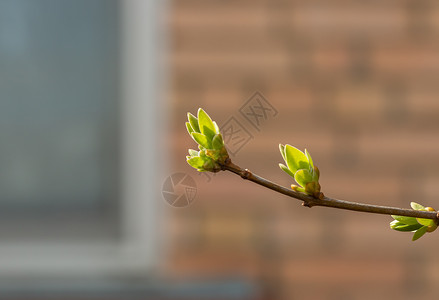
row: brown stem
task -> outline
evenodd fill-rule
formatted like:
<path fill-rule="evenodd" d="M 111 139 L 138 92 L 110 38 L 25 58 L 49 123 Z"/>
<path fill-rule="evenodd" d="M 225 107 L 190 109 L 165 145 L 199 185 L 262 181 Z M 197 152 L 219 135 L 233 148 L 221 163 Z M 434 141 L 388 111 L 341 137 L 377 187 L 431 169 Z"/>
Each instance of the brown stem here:
<path fill-rule="evenodd" d="M 319 206 L 323 206 L 341 209 L 378 214 L 395 215 L 429 219 L 433 219 L 437 224 L 439 221 L 439 212 L 422 211 L 385 206 L 373 205 L 353 202 L 326 197 L 326 196 L 320 199 L 286 188 L 259 176 L 246 169 L 245 170 L 234 164 L 229 159 L 222 167 L 223 170 L 227 170 L 240 176 L 244 179 L 248 180 L 285 195 L 303 201 L 303 205 L 308 207 Z"/>

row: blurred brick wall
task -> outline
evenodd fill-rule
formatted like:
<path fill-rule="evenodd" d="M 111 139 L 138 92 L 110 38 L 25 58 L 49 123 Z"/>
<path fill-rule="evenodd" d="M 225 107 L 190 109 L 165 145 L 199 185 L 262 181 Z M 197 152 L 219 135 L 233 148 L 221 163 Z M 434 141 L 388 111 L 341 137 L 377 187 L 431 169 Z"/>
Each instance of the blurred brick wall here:
<path fill-rule="evenodd" d="M 439 277 L 439 259 L 436 254 L 437 235 L 428 235 L 415 243 L 411 243 L 411 235 L 392 231 L 388 228 L 391 217 L 320 208 L 305 209 L 296 201 L 249 183 L 230 173 L 222 172 L 213 176 L 199 175 L 187 165 L 184 159 L 188 148 L 195 147 L 184 128 L 186 112 L 202 107 L 222 126 L 233 116 L 253 137 L 232 157 L 235 163 L 286 186 L 292 182 L 277 166 L 281 159 L 277 146 L 280 142 L 308 149 L 320 169 L 323 192 L 330 196 L 359 202 L 408 207 L 411 200 L 438 208 L 439 156 L 439 1 L 311 1 L 255 0 L 227 1 L 186 0 L 172 1 L 168 18 L 171 36 L 169 59 L 172 79 L 169 94 L 170 111 L 173 121 L 167 142 L 173 151 L 172 172 L 186 172 L 196 180 L 198 187 L 196 202 L 186 209 L 170 209 L 169 262 L 165 270 L 173 276 L 241 277 L 257 281 L 266 299 L 429 299 L 435 296 Z M 278 112 L 254 128 L 240 113 L 240 109 L 255 91 L 259 91 Z"/>

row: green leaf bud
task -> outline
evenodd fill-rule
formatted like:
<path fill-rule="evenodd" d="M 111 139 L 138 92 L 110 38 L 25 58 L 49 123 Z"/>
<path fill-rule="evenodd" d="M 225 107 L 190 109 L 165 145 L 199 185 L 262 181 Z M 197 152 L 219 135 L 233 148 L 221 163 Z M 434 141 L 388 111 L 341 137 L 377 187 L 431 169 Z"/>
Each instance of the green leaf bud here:
<path fill-rule="evenodd" d="M 191 134 L 195 131 L 194 130 L 190 124 L 189 122 L 184 123 L 186 124 L 186 127 L 189 134 Z"/>
<path fill-rule="evenodd" d="M 205 160 L 203 158 L 199 157 L 189 157 L 191 158 L 187 159 L 188 164 L 194 168 L 199 169 L 197 170 L 204 169 L 203 166 L 205 164 Z"/>
<path fill-rule="evenodd" d="M 407 225 L 411 225 L 418 224 L 416 218 L 412 217 L 400 216 L 392 215 L 392 218 Z"/>
<path fill-rule="evenodd" d="M 198 125 L 198 120 L 195 116 L 190 113 L 188 113 L 187 116 L 188 116 L 188 120 L 194 132 L 196 132 L 200 133 L 199 124 Z"/>
<path fill-rule="evenodd" d="M 406 224 L 402 222 L 395 220 L 390 223 L 390 228 L 394 230 L 406 232 L 411 232 L 417 230 L 423 226 L 417 223 L 415 224 Z"/>
<path fill-rule="evenodd" d="M 427 231 L 428 227 L 426 226 L 422 226 L 422 227 L 415 231 L 415 232 L 413 236 L 412 241 L 414 241 L 422 237 Z"/>
<path fill-rule="evenodd" d="M 217 134 L 213 137 L 212 141 L 212 145 L 213 149 L 217 150 L 221 150 L 224 146 L 223 139 L 221 134 Z"/>
<path fill-rule="evenodd" d="M 420 211 L 424 211 L 426 210 L 425 207 L 417 203 L 413 202 L 411 202 L 411 205 L 412 209 Z"/>
<path fill-rule="evenodd" d="M 286 146 L 285 144 L 285 152 L 286 162 L 289 169 L 294 173 L 301 169 L 309 169 L 309 164 L 308 160 L 306 156 L 303 152 L 296 148 L 292 146 L 287 144 Z"/>
<path fill-rule="evenodd" d="M 215 126 L 213 122 L 209 116 L 204 110 L 200 108 L 198 111 L 198 120 L 200 131 L 200 133 L 204 134 L 205 136 L 211 140 L 212 140 L 215 134 L 216 134 L 216 130 Z"/>
<path fill-rule="evenodd" d="M 279 167 L 285 172 L 289 175 L 294 178 L 294 174 L 288 169 L 288 167 L 280 163 L 279 162 Z"/>
<path fill-rule="evenodd" d="M 195 150 L 191 149 L 188 150 L 190 156 L 192 157 L 199 156 L 199 152 Z"/>
<path fill-rule="evenodd" d="M 294 174 L 294 178 L 295 180 L 300 186 L 305 187 L 307 183 L 312 182 L 313 180 L 312 174 L 306 169 L 300 169 Z"/>
<path fill-rule="evenodd" d="M 211 140 L 209 139 L 203 134 L 195 132 L 194 131 L 191 135 L 194 140 L 201 146 L 202 146 L 207 149 L 211 149 L 212 147 Z"/>

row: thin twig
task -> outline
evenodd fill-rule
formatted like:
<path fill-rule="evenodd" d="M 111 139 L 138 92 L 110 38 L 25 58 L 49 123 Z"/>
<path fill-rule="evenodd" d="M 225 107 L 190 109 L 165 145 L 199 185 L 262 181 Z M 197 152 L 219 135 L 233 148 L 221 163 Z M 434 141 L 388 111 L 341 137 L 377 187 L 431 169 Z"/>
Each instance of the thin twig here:
<path fill-rule="evenodd" d="M 234 164 L 229 159 L 222 167 L 223 170 L 227 170 L 240 176 L 244 179 L 248 180 L 285 195 L 303 201 L 303 205 L 308 207 L 319 206 L 323 206 L 341 209 L 378 214 L 395 215 L 420 218 L 431 219 L 435 220 L 436 223 L 439 223 L 439 213 L 430 211 L 422 211 L 392 207 L 367 204 L 353 202 L 331 198 L 326 196 L 320 199 L 286 188 L 255 174 L 246 169 L 245 170 Z"/>

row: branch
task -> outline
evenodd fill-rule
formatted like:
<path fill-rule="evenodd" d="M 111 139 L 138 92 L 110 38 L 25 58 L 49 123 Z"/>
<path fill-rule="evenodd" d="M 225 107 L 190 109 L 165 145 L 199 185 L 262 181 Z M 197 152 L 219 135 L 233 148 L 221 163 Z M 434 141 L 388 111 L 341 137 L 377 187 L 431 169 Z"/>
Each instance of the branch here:
<path fill-rule="evenodd" d="M 320 171 L 314 163 L 309 152 L 305 148 L 304 152 L 288 144 L 279 144 L 279 150 L 286 165 L 279 164 L 280 168 L 295 180 L 298 185 L 291 185 L 291 190 L 254 174 L 247 169 L 243 169 L 231 162 L 218 126 L 205 111 L 200 108 L 196 117 L 188 112 L 187 131 L 198 145 L 199 151 L 189 149 L 189 155 L 185 157 L 189 165 L 201 172 L 218 172 L 222 170 L 227 170 L 240 176 L 244 179 L 249 180 L 270 189 L 293 198 L 303 201 L 303 205 L 308 207 L 323 206 L 362 212 L 391 215 L 394 220 L 390 224 L 390 228 L 399 231 L 414 232 L 412 240 L 417 240 L 426 233 L 435 231 L 439 224 L 439 213 L 431 207 L 425 207 L 415 202 L 411 202 L 412 209 L 407 209 L 358 203 L 325 197 L 321 191 L 321 187 L 319 183 Z"/>
<path fill-rule="evenodd" d="M 290 197 L 303 201 L 303 205 L 309 207 L 318 206 L 322 206 L 348 210 L 371 213 L 377 214 L 394 215 L 421 218 L 434 220 L 438 225 L 439 221 L 439 212 L 423 211 L 393 207 L 366 204 L 353 202 L 331 198 L 325 196 L 321 199 L 316 198 L 309 195 L 286 188 L 259 176 L 246 169 L 244 169 L 232 163 L 230 159 L 227 159 L 221 166 L 222 170 L 226 170 L 241 176 L 243 179 L 248 180 L 272 190 Z"/>

